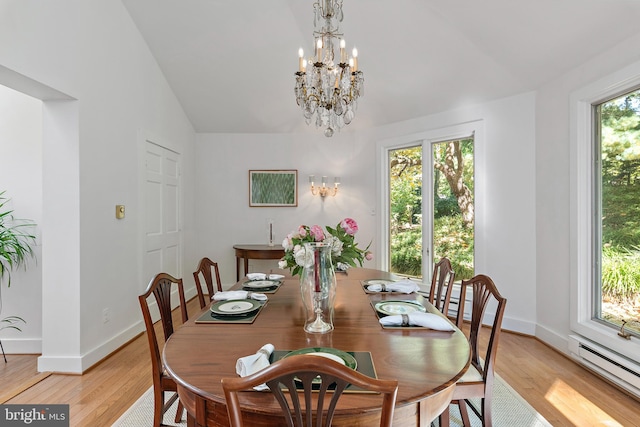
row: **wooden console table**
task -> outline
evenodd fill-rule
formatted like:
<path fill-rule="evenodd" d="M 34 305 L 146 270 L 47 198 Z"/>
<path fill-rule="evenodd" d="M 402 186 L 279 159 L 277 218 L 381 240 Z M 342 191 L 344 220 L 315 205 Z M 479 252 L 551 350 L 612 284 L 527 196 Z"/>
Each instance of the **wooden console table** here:
<path fill-rule="evenodd" d="M 244 259 L 244 274 L 248 274 L 248 259 L 262 259 L 273 260 L 282 258 L 284 255 L 284 248 L 280 245 L 271 246 L 263 244 L 237 244 L 232 247 L 235 249 L 237 281 L 240 281 L 240 258 Z"/>

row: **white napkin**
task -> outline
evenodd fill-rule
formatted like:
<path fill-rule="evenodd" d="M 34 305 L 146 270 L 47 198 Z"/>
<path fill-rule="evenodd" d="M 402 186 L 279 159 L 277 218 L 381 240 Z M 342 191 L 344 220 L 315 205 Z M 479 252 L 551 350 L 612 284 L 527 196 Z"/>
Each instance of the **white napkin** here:
<path fill-rule="evenodd" d="M 284 278 L 286 276 L 279 274 L 271 274 L 267 277 L 271 280 L 279 280 Z"/>
<path fill-rule="evenodd" d="M 378 321 L 385 326 L 397 326 L 406 325 L 405 321 L 408 320 L 408 325 L 413 326 L 420 326 L 434 330 L 445 331 L 453 331 L 455 330 L 451 323 L 439 315 L 431 313 L 413 312 L 405 315 L 392 315 L 383 317 Z"/>
<path fill-rule="evenodd" d="M 270 365 L 269 358 L 274 350 L 274 346 L 271 344 L 265 344 L 258 352 L 252 355 L 239 358 L 236 364 L 236 373 L 242 377 L 250 375 L 263 369 Z M 256 386 L 253 388 L 260 391 L 268 389 L 265 383 L 260 385 Z"/>
<path fill-rule="evenodd" d="M 250 279 L 248 280 L 265 280 L 266 278 L 266 274 L 262 273 L 249 273 L 245 275 Z"/>
<path fill-rule="evenodd" d="M 387 292 L 400 292 L 408 294 L 415 292 L 417 292 L 420 288 L 418 284 L 410 280 L 405 279 L 400 281 L 395 282 L 384 285 L 380 284 L 372 284 L 367 286 L 367 290 L 371 292 L 382 292 L 383 290 Z"/>
<path fill-rule="evenodd" d="M 223 291 L 215 293 L 212 299 L 216 301 L 230 300 L 253 299 L 259 301 L 265 301 L 269 298 L 265 294 L 246 291 L 244 290 L 240 290 L 236 291 Z"/>

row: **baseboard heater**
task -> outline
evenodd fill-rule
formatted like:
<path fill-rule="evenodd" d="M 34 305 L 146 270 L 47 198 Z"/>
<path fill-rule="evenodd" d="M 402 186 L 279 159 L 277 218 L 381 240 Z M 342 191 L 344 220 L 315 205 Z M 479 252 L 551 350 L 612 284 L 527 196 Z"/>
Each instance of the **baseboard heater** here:
<path fill-rule="evenodd" d="M 580 363 L 600 374 L 609 380 L 636 396 L 640 398 L 640 364 L 633 361 L 580 336 L 574 335 L 569 335 L 569 349 L 573 357 Z"/>

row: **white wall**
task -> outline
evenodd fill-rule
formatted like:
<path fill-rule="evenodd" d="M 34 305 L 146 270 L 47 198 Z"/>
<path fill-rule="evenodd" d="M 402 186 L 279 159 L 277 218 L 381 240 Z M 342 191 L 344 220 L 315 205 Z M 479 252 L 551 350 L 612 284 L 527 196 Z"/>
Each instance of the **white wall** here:
<path fill-rule="evenodd" d="M 268 244 L 268 218 L 274 219 L 275 242 L 280 244 L 286 235 L 302 224 L 336 226 L 344 217 L 351 217 L 358 222 L 360 230 L 355 239 L 363 249 L 376 236 L 375 225 L 371 211 L 375 210 L 374 161 L 373 141 L 354 141 L 353 134 L 344 132 L 327 139 L 320 131 L 312 134 L 198 134 L 196 148 L 196 191 L 200 198 L 196 206 L 196 228 L 201 231 L 195 238 L 200 257 L 206 256 L 219 263 L 223 284 L 228 285 L 236 282 L 234 244 Z M 298 169 L 298 207 L 249 207 L 248 171 L 254 169 Z M 324 197 L 310 195 L 308 175 L 328 176 L 331 183 L 334 176 L 340 176 L 342 183 L 337 197 Z M 250 260 L 250 271 L 267 271 L 271 268 L 277 268 L 277 261 L 262 261 Z M 365 264 L 371 267 L 373 261 Z M 195 262 L 191 271 L 196 269 Z M 375 255 L 376 248 L 372 246 Z"/>
<path fill-rule="evenodd" d="M 0 319 L 9 316 L 20 316 L 27 323 L 18 325 L 23 331 L 6 330 L 0 333 L 6 353 L 24 352 L 29 353 L 39 353 L 42 330 L 42 274 L 40 229 L 42 218 L 42 101 L 0 85 L 0 183 L 0 191 L 7 191 L 3 196 L 11 199 L 4 207 L 13 210 L 15 218 L 31 220 L 37 224 L 36 228 L 30 230 L 37 238 L 34 250 L 35 260 L 29 260 L 25 269 L 21 268 L 12 272 L 12 284 L 10 288 L 6 287 L 7 276 L 0 287 L 2 294 L 2 309 Z"/>
<path fill-rule="evenodd" d="M 538 325 L 536 335 L 546 342 L 563 351 L 567 351 L 567 339 L 570 328 L 569 310 L 570 306 L 570 232 L 574 219 L 570 217 L 570 178 L 569 171 L 570 105 L 569 101 L 571 93 L 594 81 L 630 64 L 640 60 L 637 47 L 640 43 L 640 35 L 631 38 L 566 74 L 544 85 L 538 92 L 536 107 L 536 152 L 537 166 L 536 170 L 537 202 L 536 214 L 537 232 L 537 273 L 536 298 L 538 303 L 537 318 Z"/>
<path fill-rule="evenodd" d="M 506 329 L 531 334 L 535 332 L 536 314 L 535 290 L 536 286 L 535 183 L 535 93 L 527 93 L 483 104 L 459 109 L 372 130 L 360 137 L 364 139 L 390 139 L 422 134 L 426 131 L 445 132 L 446 128 L 477 121 L 481 124 L 481 135 L 476 135 L 475 151 L 475 191 L 476 195 L 475 242 L 475 274 L 488 274 L 495 282 L 502 295 L 508 299 L 503 325 Z"/>
<path fill-rule="evenodd" d="M 378 220 L 380 182 L 376 159 L 376 141 L 397 138 L 472 121 L 482 121 L 484 131 L 476 147 L 476 272 L 490 275 L 508 301 L 504 327 L 533 335 L 536 321 L 535 286 L 535 149 L 534 94 L 528 93 L 485 104 L 357 133 L 346 131 L 326 139 L 319 130 L 303 134 L 279 135 L 246 134 L 242 135 L 201 134 L 197 136 L 196 190 L 202 197 L 198 204 L 196 224 L 201 233 L 196 244 L 201 253 L 221 263 L 223 282 L 229 284 L 235 282 L 235 261 L 232 246 L 237 243 L 267 243 L 266 218 L 275 218 L 275 233 L 279 241 L 300 224 L 336 225 L 346 215 L 357 220 L 361 229 L 356 240 L 365 246 L 371 240 L 374 255 L 379 254 L 378 229 L 383 226 Z M 299 173 L 299 206 L 295 208 L 252 208 L 248 206 L 248 169 L 297 169 Z M 323 199 L 311 195 L 308 189 L 309 174 L 342 177 L 342 184 L 338 196 Z M 252 262 L 250 269 L 266 269 L 275 263 Z M 379 258 L 375 258 L 367 266 L 380 267 Z"/>
<path fill-rule="evenodd" d="M 24 77 L 25 85 L 32 81 L 43 84 L 66 95 L 68 100 L 48 100 L 44 102 L 43 213 L 43 354 L 39 362 L 40 369 L 81 372 L 143 329 L 137 298 L 148 282 L 141 272 L 140 238 L 144 232 L 144 219 L 138 216 L 140 201 L 138 185 L 142 165 L 138 149 L 140 132 L 150 133 L 180 149 L 183 159 L 184 204 L 191 207 L 194 202 L 193 146 L 195 138 L 194 131 L 148 49 L 121 3 L 113 0 L 44 2 L 33 0 L 8 0 L 0 5 L 0 66 Z M 186 240 L 193 234 L 193 215 L 187 212 L 183 221 Z M 127 217 L 123 220 L 115 220 L 115 204 L 126 204 Z M 111 312 L 111 321 L 103 324 L 101 313 L 107 306 Z M 184 271 L 191 271 L 191 260 L 186 255 Z"/>

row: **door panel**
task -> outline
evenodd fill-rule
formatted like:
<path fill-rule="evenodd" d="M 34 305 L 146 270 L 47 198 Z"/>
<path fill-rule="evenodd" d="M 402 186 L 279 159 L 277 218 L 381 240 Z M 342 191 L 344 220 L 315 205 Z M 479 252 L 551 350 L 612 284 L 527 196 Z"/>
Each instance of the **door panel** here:
<path fill-rule="evenodd" d="M 145 191 L 146 232 L 145 241 L 145 271 L 149 279 L 159 272 L 164 272 L 177 277 L 182 277 L 181 266 L 182 249 L 181 244 L 182 240 L 180 222 L 180 196 L 179 173 L 180 155 L 174 152 L 147 141 L 145 149 L 146 170 Z"/>
<path fill-rule="evenodd" d="M 431 277 L 434 263 L 445 256 L 451 260 L 458 279 L 469 278 L 474 274 L 474 214 L 473 185 L 474 167 L 473 136 L 462 139 L 433 141 L 416 141 L 403 146 L 388 150 L 389 220 L 389 271 L 411 277 Z"/>

